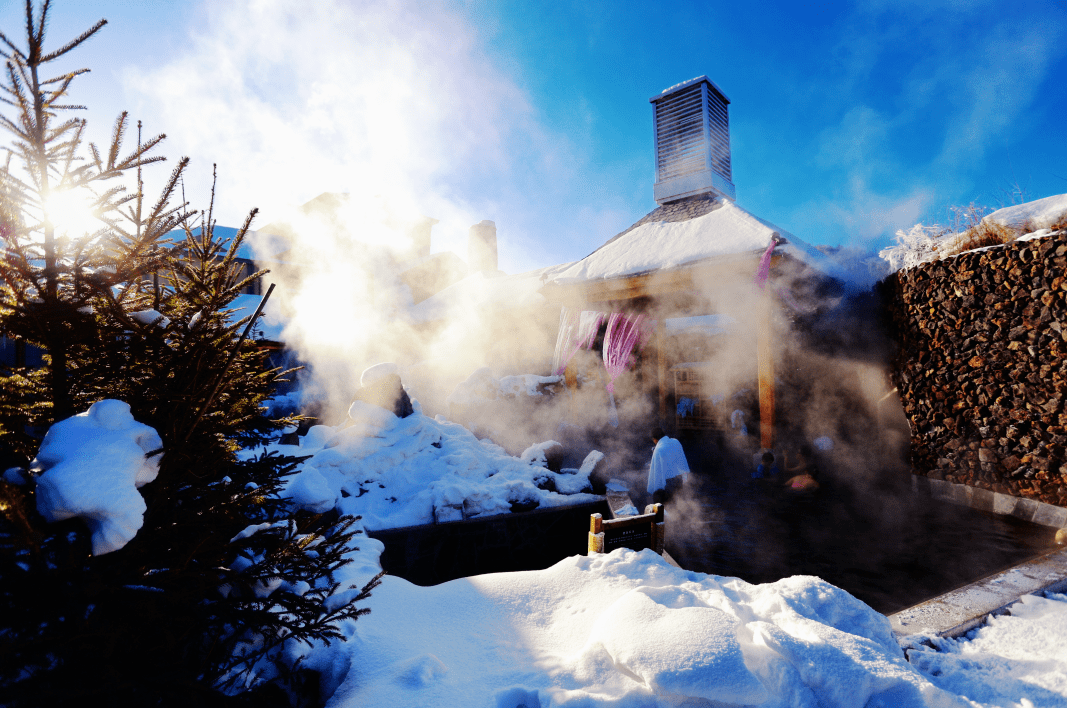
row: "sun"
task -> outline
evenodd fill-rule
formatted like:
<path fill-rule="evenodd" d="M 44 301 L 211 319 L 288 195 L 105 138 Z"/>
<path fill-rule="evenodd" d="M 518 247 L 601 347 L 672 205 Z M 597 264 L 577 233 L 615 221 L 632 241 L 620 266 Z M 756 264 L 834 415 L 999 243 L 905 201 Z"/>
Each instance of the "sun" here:
<path fill-rule="evenodd" d="M 51 193 L 44 204 L 45 220 L 55 227 L 57 235 L 65 235 L 77 238 L 94 232 L 102 226 L 102 222 L 95 217 L 92 211 L 92 194 L 82 188 L 81 190 L 58 190 Z"/>

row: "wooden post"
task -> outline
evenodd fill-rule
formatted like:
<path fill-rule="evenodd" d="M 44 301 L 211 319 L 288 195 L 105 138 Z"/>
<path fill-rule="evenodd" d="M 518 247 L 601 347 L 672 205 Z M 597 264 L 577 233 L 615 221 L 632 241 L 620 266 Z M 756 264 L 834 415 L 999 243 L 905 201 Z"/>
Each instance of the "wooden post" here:
<path fill-rule="evenodd" d="M 645 514 L 654 514 L 652 526 L 652 550 L 661 555 L 663 554 L 665 545 L 665 524 L 664 505 L 659 503 L 647 505 L 645 509 Z"/>
<path fill-rule="evenodd" d="M 665 319 L 661 316 L 657 322 L 655 334 L 656 340 L 658 384 L 659 390 L 659 416 L 661 421 L 665 421 L 667 416 L 667 375 L 666 354 L 665 350 L 666 346 Z"/>
<path fill-rule="evenodd" d="M 604 552 L 605 537 L 602 528 L 603 518 L 600 513 L 591 514 L 590 526 L 590 530 L 588 538 L 587 555 Z"/>
<path fill-rule="evenodd" d="M 762 448 L 771 449 L 774 445 L 774 419 L 775 415 L 774 392 L 774 354 L 772 344 L 771 310 L 769 297 L 764 296 L 760 305 L 761 310 L 757 330 L 758 383 L 760 414 L 760 443 Z"/>

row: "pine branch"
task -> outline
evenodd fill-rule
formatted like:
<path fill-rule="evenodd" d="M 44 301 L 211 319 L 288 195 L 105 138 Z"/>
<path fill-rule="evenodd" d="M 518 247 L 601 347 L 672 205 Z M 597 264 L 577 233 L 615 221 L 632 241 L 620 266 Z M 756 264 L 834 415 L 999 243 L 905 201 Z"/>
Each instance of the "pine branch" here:
<path fill-rule="evenodd" d="M 107 24 L 107 19 L 101 19 L 91 28 L 78 37 L 59 49 L 43 57 L 38 61 L 42 64 L 47 63 L 67 53 L 87 40 Z M 41 35 L 43 40 L 43 20 L 44 14 L 42 11 L 42 26 Z M 45 0 L 45 8 L 48 4 L 48 0 Z M 82 71 L 88 71 L 87 69 Z"/>

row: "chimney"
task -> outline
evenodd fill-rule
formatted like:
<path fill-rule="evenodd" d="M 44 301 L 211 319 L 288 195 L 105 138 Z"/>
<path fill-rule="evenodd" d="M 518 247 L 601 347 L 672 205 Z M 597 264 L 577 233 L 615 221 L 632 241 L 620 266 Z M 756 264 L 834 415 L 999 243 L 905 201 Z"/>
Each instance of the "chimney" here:
<path fill-rule="evenodd" d="M 468 249 L 468 265 L 471 272 L 480 271 L 487 271 L 491 273 L 496 273 L 498 269 L 497 238 L 495 222 L 488 220 L 484 220 L 479 223 L 471 226 L 469 230 Z"/>
<path fill-rule="evenodd" d="M 654 131 L 656 164 L 655 201 L 661 204 L 709 192 L 734 201 L 735 188 L 731 180 L 728 109 L 729 100 L 707 76 L 701 76 L 669 88 L 650 99 L 654 109 Z"/>
<path fill-rule="evenodd" d="M 433 226 L 440 221 L 430 217 L 422 217 L 409 231 L 409 235 L 412 243 L 411 248 L 411 254 L 414 259 L 423 259 L 429 256 L 431 251 L 431 231 Z"/>

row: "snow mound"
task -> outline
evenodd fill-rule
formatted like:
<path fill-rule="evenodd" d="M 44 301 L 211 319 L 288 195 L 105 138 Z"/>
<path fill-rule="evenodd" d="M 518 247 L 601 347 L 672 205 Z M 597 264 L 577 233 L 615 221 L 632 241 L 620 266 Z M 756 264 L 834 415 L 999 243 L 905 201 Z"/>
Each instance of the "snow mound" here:
<path fill-rule="evenodd" d="M 162 440 L 153 428 L 135 421 L 127 403 L 116 400 L 103 400 L 91 406 L 88 411 L 52 425 L 45 437 L 30 469 L 43 472 L 37 477 L 37 510 L 47 521 L 58 521 L 75 517 L 82 517 L 91 529 L 93 554 L 100 555 L 120 549 L 133 539 L 142 525 L 146 505 L 137 488 L 154 480 L 158 473 L 159 456 L 147 458 L 146 453 L 162 448 Z"/>
<path fill-rule="evenodd" d="M 275 445 L 270 448 L 298 456 L 310 456 L 288 480 L 283 493 L 297 507 L 320 512 L 336 507 L 341 513 L 363 516 L 363 525 L 370 530 L 393 528 L 511 512 L 514 503 L 526 508 L 562 506 L 598 500 L 597 496 L 579 491 L 590 487 L 589 477 L 602 455 L 591 453 L 582 469 L 556 474 L 537 463 L 535 451 L 524 460 L 508 455 L 503 448 L 475 437 L 468 429 L 441 418 L 433 419 L 417 412 L 403 419 L 377 406 L 358 401 L 350 406 L 348 423 L 336 427 L 313 426 L 298 446 Z"/>
<path fill-rule="evenodd" d="M 607 555 L 570 557 L 543 571 L 474 576 L 424 588 L 387 575 L 376 598 L 373 612 L 360 620 L 359 641 L 349 644 L 354 671 L 328 704 L 333 708 L 364 706 L 582 706 L 595 707 L 677 705 L 861 708 L 865 706 L 966 706 L 965 702 L 938 688 L 908 663 L 894 639 L 887 619 L 844 591 L 814 577 L 799 576 L 764 585 L 686 571 L 669 565 L 654 552 L 619 549 Z"/>

